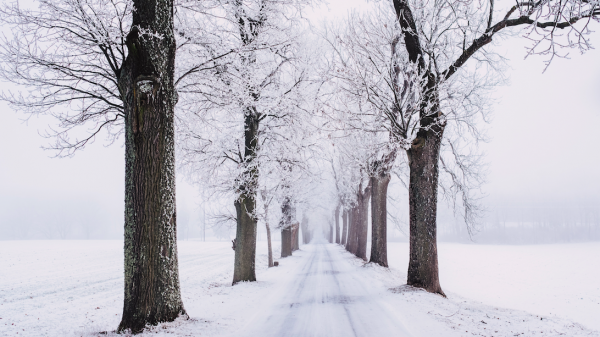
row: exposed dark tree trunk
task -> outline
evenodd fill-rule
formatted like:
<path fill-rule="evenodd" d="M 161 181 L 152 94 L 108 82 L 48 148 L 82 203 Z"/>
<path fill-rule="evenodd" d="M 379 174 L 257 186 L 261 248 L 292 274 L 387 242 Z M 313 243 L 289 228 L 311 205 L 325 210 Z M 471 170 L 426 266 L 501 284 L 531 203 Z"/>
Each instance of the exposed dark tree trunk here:
<path fill-rule="evenodd" d="M 370 262 L 376 263 L 384 267 L 388 267 L 387 254 L 387 196 L 388 186 L 391 179 L 390 171 L 396 158 L 396 151 L 394 150 L 380 160 L 373 162 L 373 175 L 370 179 L 371 187 L 371 208 L 372 230 L 372 240 Z"/>
<path fill-rule="evenodd" d="M 252 216 L 256 203 L 253 192 L 250 196 L 243 194 L 236 200 L 235 205 L 237 216 L 237 226 L 235 252 L 233 284 L 243 281 L 256 281 L 255 270 L 256 239 L 257 223 L 256 219 Z"/>
<path fill-rule="evenodd" d="M 351 253 L 356 255 L 357 251 L 358 241 L 357 235 L 359 224 L 360 219 L 359 212 L 359 208 L 358 204 L 351 208 L 350 213 L 349 230 L 348 237 L 347 250 Z"/>
<path fill-rule="evenodd" d="M 240 195 L 234 203 L 237 215 L 236 244 L 234 266 L 233 284 L 243 281 L 256 281 L 255 264 L 257 233 L 257 220 L 254 216 L 256 205 L 256 192 L 255 187 L 258 176 L 258 168 L 253 164 L 258 148 L 258 139 L 259 117 L 254 108 L 250 106 L 247 110 L 244 122 L 245 129 L 244 136 L 245 141 L 244 160 L 246 171 L 243 175 L 242 182 L 240 186 Z"/>
<path fill-rule="evenodd" d="M 355 254 L 358 257 L 366 261 L 367 260 L 366 251 L 367 253 L 368 230 L 368 213 L 369 203 L 371 195 L 371 183 L 370 180 L 365 190 L 359 189 L 358 196 L 358 210 L 357 233 L 357 246 Z"/>
<path fill-rule="evenodd" d="M 268 267 L 273 267 L 273 260 L 272 247 L 271 234 L 270 227 L 267 221 L 266 226 L 266 227 L 268 246 Z"/>
<path fill-rule="evenodd" d="M 281 233 L 281 256 L 282 258 L 287 257 L 292 255 L 292 232 L 291 228 L 287 227 L 289 228 L 282 228 Z"/>
<path fill-rule="evenodd" d="M 292 251 L 294 251 L 299 250 L 299 233 L 300 227 L 299 223 L 295 222 L 292 227 Z"/>
<path fill-rule="evenodd" d="M 405 0 L 392 0 L 401 29 L 406 32 L 404 36 L 404 44 L 409 55 L 409 60 L 417 65 L 419 72 L 427 79 L 423 88 L 423 102 L 420 109 L 420 129 L 407 154 L 409 161 L 410 177 L 409 190 L 410 232 L 410 256 L 407 280 L 407 284 L 417 287 L 423 288 L 429 292 L 438 293 L 445 296 L 439 283 L 436 228 L 437 207 L 438 165 L 439 156 L 444 127 L 437 119 L 441 114 L 437 86 L 440 78 L 426 67 L 424 53 L 420 43 L 418 32 L 409 3 Z M 443 74 L 446 79 L 452 74 Z M 451 68 L 456 71 L 454 64 Z"/>
<path fill-rule="evenodd" d="M 243 281 L 256 281 L 255 264 L 257 233 L 257 220 L 254 216 L 256 205 L 256 188 L 259 172 L 255 162 L 258 149 L 258 137 L 259 123 L 262 117 L 254 105 L 250 104 L 244 107 L 244 155 L 242 163 L 245 169 L 240 177 L 239 192 L 239 197 L 234 203 L 237 215 L 236 245 L 235 254 L 233 284 Z M 234 2 L 238 9 L 235 14 L 238 21 L 238 25 L 241 41 L 244 46 L 250 45 L 257 37 L 264 22 L 265 18 L 259 14 L 260 19 L 253 19 L 248 17 L 240 2 Z M 256 56 L 252 50 L 240 55 L 244 64 L 250 65 L 256 62 Z M 258 87 L 248 86 L 248 97 L 250 102 L 258 100 L 259 96 Z"/>
<path fill-rule="evenodd" d="M 290 199 L 286 197 L 282 204 L 282 218 L 280 223 L 281 233 L 281 246 L 282 244 L 281 253 L 282 258 L 292 255 L 293 246 L 292 245 L 292 233 L 293 229 L 292 216 L 293 211 Z"/>
<path fill-rule="evenodd" d="M 340 206 L 339 203 L 335 210 L 335 243 L 340 244 L 340 226 L 339 222 L 340 212 Z"/>
<path fill-rule="evenodd" d="M 408 285 L 423 288 L 428 291 L 445 296 L 439 283 L 436 228 L 438 175 L 438 161 L 443 131 L 443 127 L 435 127 L 419 135 L 408 152 L 410 172 L 409 195 L 410 229 L 410 256 L 407 280 Z"/>
<path fill-rule="evenodd" d="M 126 160 L 124 250 L 124 272 L 125 282 L 123 316 L 117 331 L 141 332 L 145 326 L 174 320 L 185 312 L 181 297 L 179 285 L 176 225 L 174 134 L 174 107 L 177 101 L 173 78 L 176 46 L 173 29 L 173 0 L 134 0 L 134 7 L 132 27 L 126 41 L 129 53 L 119 77 L 119 85 L 125 108 L 125 144 Z"/>
<path fill-rule="evenodd" d="M 342 218 L 343 226 L 341 238 L 341 244 L 345 246 L 346 245 L 348 229 L 348 212 L 346 208 L 343 209 Z"/>
<path fill-rule="evenodd" d="M 372 240 L 370 262 L 376 263 L 384 267 L 388 267 L 387 254 L 387 190 L 391 178 L 390 174 L 386 172 L 373 177 L 371 177 L 372 195 L 371 205 L 372 227 Z"/>
<path fill-rule="evenodd" d="M 346 249 L 348 252 L 352 252 L 352 248 L 353 228 L 353 217 L 354 207 L 351 207 L 348 211 L 348 227 L 347 240 L 345 245 Z"/>

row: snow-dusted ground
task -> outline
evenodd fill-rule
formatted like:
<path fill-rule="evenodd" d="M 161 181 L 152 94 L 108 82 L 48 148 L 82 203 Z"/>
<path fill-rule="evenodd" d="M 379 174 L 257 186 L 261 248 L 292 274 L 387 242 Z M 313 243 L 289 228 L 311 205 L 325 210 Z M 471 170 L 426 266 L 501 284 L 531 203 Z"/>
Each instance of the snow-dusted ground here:
<path fill-rule="evenodd" d="M 484 245 L 440 243 L 439 250 L 440 281 L 443 289 L 450 298 L 457 295 L 479 302 L 499 307 L 523 310 L 538 315 L 567 318 L 596 330 L 600 330 L 600 242 L 571 244 L 519 245 Z M 408 243 L 389 243 L 388 251 L 390 267 L 403 271 L 408 270 L 408 259 L 409 247 Z"/>
<path fill-rule="evenodd" d="M 600 308 L 599 271 L 600 243 L 528 246 L 495 246 L 440 244 L 440 270 L 442 286 L 448 295 L 447 299 L 405 286 L 408 245 L 400 243 L 390 243 L 391 270 L 363 263 L 336 245 L 316 244 L 304 246 L 292 257 L 280 260 L 281 267 L 266 269 L 266 242 L 259 242 L 257 260 L 257 282 L 231 286 L 233 253 L 228 242 L 179 241 L 181 286 L 184 304 L 191 318 L 150 328 L 144 335 L 194 336 L 442 336 L 600 336 L 599 332 L 587 328 L 600 329 Z M 99 336 L 112 335 L 120 319 L 122 307 L 122 243 L 117 241 L 1 241 L 0 249 L 0 336 Z"/>

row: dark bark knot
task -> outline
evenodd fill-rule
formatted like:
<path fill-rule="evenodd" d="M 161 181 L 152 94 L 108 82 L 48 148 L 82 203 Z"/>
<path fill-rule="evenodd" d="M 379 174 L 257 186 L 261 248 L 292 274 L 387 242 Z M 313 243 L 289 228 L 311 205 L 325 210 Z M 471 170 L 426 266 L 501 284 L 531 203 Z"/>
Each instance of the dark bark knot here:
<path fill-rule="evenodd" d="M 412 142 L 412 148 L 415 149 L 421 148 L 425 144 L 425 140 L 426 141 L 424 137 L 416 137 Z"/>
<path fill-rule="evenodd" d="M 133 129 L 135 133 L 140 132 L 143 127 L 144 115 L 149 106 L 153 105 L 159 89 L 160 87 L 160 80 L 154 76 L 140 75 L 135 79 L 134 96 L 135 117 L 133 121 Z"/>

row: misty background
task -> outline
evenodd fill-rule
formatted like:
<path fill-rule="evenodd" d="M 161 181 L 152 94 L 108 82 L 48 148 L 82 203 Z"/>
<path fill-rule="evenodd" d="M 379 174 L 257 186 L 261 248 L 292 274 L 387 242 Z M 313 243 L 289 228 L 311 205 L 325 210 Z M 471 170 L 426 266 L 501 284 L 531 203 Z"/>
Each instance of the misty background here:
<path fill-rule="evenodd" d="M 438 240 L 443 241 L 522 244 L 534 243 L 574 242 L 600 240 L 600 137 L 600 53 L 596 48 L 581 56 L 577 50 L 571 50 L 567 59 L 555 59 L 546 71 L 543 56 L 525 57 L 526 39 L 514 39 L 509 42 L 503 41 L 497 48 L 508 60 L 505 73 L 510 82 L 497 88 L 492 97 L 495 101 L 492 123 L 482 126 L 488 130 L 489 143 L 482 145 L 488 165 L 486 184 L 482 188 L 484 198 L 480 201 L 487 209 L 477 234 L 470 238 L 462 219 L 441 198 L 438 219 Z M 24 122 L 27 116 L 13 112 L 5 103 L 0 104 L 0 240 L 45 239 L 123 239 L 124 159 L 123 138 L 110 145 L 101 137 L 71 158 L 51 158 L 56 154 L 40 148 L 52 141 L 39 135 L 56 123 L 50 117 L 33 117 Z M 232 228 L 216 225 L 210 214 L 218 213 L 217 207 L 233 208 L 233 204 L 219 205 L 212 204 L 200 187 L 190 185 L 178 171 L 177 187 L 178 239 L 230 240 L 236 235 Z M 388 210 L 390 214 L 388 240 L 405 240 L 408 233 L 408 213 L 407 190 L 394 176 L 389 188 Z M 361 5 L 358 1 L 349 2 L 333 1 L 329 8 L 312 14 L 315 18 L 345 15 L 347 9 Z M 258 225 L 260 239 L 265 240 L 264 223 Z M 592 36 L 592 45 L 600 46 L 600 38 Z M 7 90 L 7 84 L 0 83 L 1 90 Z M 272 239 L 279 240 L 279 233 L 275 232 Z"/>

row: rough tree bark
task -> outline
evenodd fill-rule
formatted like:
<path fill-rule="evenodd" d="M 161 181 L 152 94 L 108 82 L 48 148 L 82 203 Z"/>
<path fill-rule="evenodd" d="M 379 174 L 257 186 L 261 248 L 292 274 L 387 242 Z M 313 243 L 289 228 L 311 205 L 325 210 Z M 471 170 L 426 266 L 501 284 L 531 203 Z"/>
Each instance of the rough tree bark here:
<path fill-rule="evenodd" d="M 348 235 L 347 250 L 351 253 L 356 255 L 358 243 L 357 234 L 359 218 L 359 210 L 358 204 L 352 207 L 350 211 L 349 231 Z"/>
<path fill-rule="evenodd" d="M 370 262 L 375 263 L 388 268 L 387 253 L 387 190 L 391 177 L 389 173 L 385 172 L 372 177 L 371 176 L 372 196 L 371 205 L 372 227 L 372 241 L 370 258 Z"/>
<path fill-rule="evenodd" d="M 420 43 L 418 32 L 409 3 L 405 0 L 392 0 L 399 23 L 404 33 L 404 44 L 409 56 L 409 60 L 417 65 L 420 73 L 424 75 L 427 80 L 423 88 L 424 97 L 420 110 L 420 129 L 407 154 L 409 160 L 410 178 L 409 182 L 410 242 L 410 256 L 407 280 L 407 284 L 435 293 L 445 296 L 439 283 L 439 277 L 437 253 L 436 219 L 437 213 L 438 162 L 444 127 L 437 120 L 441 115 L 437 87 L 439 78 L 426 67 L 424 53 Z"/>
<path fill-rule="evenodd" d="M 410 233 L 410 255 L 407 284 L 425 289 L 430 292 L 445 295 L 440 286 L 438 269 L 436 224 L 437 212 L 438 163 L 443 131 L 443 127 L 435 127 L 419 135 L 408 152 L 410 172 L 409 193 Z"/>
<path fill-rule="evenodd" d="M 244 107 L 244 154 L 243 163 L 245 170 L 240 176 L 239 195 L 234 204 L 236 209 L 237 219 L 236 239 L 233 284 L 243 281 L 256 281 L 255 268 L 256 242 L 257 238 L 257 220 L 254 215 L 256 204 L 256 188 L 259 172 L 255 162 L 258 149 L 258 137 L 259 123 L 262 116 L 251 103 Z M 249 18 L 244 10 L 241 2 L 234 2 L 237 9 L 235 14 L 237 19 L 241 42 L 245 46 L 251 45 L 257 37 L 264 22 L 265 18 L 259 13 L 260 20 Z M 257 101 L 260 96 L 258 87 L 249 84 L 247 93 L 250 102 Z M 244 64 L 252 64 L 256 62 L 256 56 L 252 50 L 240 55 Z"/>
<path fill-rule="evenodd" d="M 342 214 L 342 218 L 343 226 L 341 238 L 341 244 L 345 246 L 346 245 L 348 229 L 348 212 L 346 208 L 344 208 Z"/>
<path fill-rule="evenodd" d="M 369 181 L 364 191 L 361 188 L 358 193 L 358 206 L 357 237 L 357 246 L 355 254 L 358 257 L 366 261 L 367 260 L 366 251 L 367 253 L 368 230 L 368 211 L 369 203 L 371 195 L 371 182 Z"/>
<path fill-rule="evenodd" d="M 340 244 L 340 227 L 339 223 L 340 209 L 340 205 L 338 204 L 335 210 L 335 243 Z"/>
<path fill-rule="evenodd" d="M 271 234 L 270 227 L 267 221 L 266 226 L 266 228 L 268 244 L 268 267 L 273 267 L 273 260 L 272 247 Z"/>
<path fill-rule="evenodd" d="M 371 208 L 372 230 L 372 240 L 370 262 L 376 263 L 384 267 L 388 267 L 387 254 L 387 194 L 388 188 L 391 178 L 390 172 L 396 157 L 396 150 L 394 150 L 379 160 L 373 162 L 373 175 L 371 178 Z"/>
<path fill-rule="evenodd" d="M 160 322 L 172 321 L 185 313 L 181 297 L 178 270 L 176 223 L 174 135 L 174 107 L 177 101 L 177 94 L 174 87 L 175 40 L 173 29 L 173 0 L 134 0 L 134 7 L 132 27 L 125 41 L 129 52 L 119 76 L 119 86 L 125 109 L 125 143 L 126 161 L 124 247 L 124 300 L 123 315 L 117 331 L 130 330 L 135 333 L 142 331 L 147 324 L 154 325 Z"/>
<path fill-rule="evenodd" d="M 292 229 L 292 207 L 291 202 L 289 198 L 285 198 L 284 202 L 282 204 L 282 216 L 280 224 L 281 230 L 281 257 L 283 258 L 292 255 Z"/>
<path fill-rule="evenodd" d="M 295 222 L 292 227 L 292 252 L 298 250 L 299 250 L 299 230 L 300 228 L 299 223 Z"/>
<path fill-rule="evenodd" d="M 237 219 L 236 242 L 235 251 L 233 285 L 242 281 L 256 281 L 255 268 L 256 240 L 257 222 L 253 215 L 256 203 L 254 191 L 241 194 L 234 204 L 236 209 Z"/>
<path fill-rule="evenodd" d="M 281 258 L 284 258 L 292 255 L 292 245 L 291 247 L 292 237 L 291 228 L 282 228 L 281 231 Z"/>

